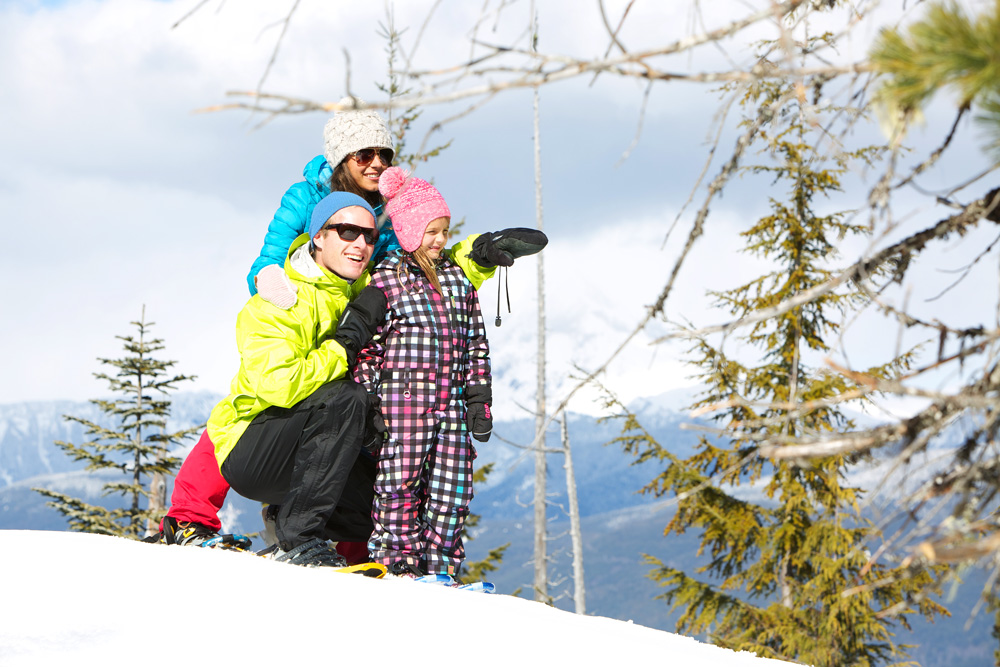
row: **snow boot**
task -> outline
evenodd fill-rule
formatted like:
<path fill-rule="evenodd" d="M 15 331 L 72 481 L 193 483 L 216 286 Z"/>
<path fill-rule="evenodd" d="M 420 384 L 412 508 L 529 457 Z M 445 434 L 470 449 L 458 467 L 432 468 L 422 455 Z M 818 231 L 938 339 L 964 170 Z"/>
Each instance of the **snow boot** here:
<path fill-rule="evenodd" d="M 425 573 L 413 564 L 406 561 L 395 561 L 387 567 L 387 572 L 390 576 L 413 579 L 418 579 L 425 576 Z"/>
<path fill-rule="evenodd" d="M 283 550 L 279 545 L 275 544 L 259 552 L 260 556 L 280 562 L 309 567 L 326 567 L 343 568 L 348 566 L 347 562 L 328 541 L 319 538 L 314 538 L 287 551 Z"/>
<path fill-rule="evenodd" d="M 239 534 L 220 534 L 206 526 L 191 522 L 179 522 L 168 516 L 163 519 L 160 531 L 144 539 L 146 543 L 158 543 L 170 545 L 193 546 L 239 550 L 248 550 L 252 542 L 247 536 Z"/>

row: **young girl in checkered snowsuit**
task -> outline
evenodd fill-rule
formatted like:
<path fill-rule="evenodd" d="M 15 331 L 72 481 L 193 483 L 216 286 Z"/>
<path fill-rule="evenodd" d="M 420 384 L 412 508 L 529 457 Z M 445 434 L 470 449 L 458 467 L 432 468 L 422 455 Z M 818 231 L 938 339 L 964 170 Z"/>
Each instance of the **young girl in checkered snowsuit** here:
<path fill-rule="evenodd" d="M 472 479 L 475 452 L 469 433 L 484 442 L 491 431 L 491 380 L 487 338 L 477 293 L 459 268 L 438 252 L 446 242 L 450 213 L 441 195 L 431 185 L 395 167 L 383 172 L 379 188 L 388 200 L 386 207 L 401 247 L 377 265 L 371 283 L 386 292 L 389 308 L 387 319 L 358 358 L 355 378 L 377 397 L 389 432 L 379 457 L 373 512 L 375 528 L 368 545 L 371 558 L 391 568 L 400 561 L 429 574 L 455 574 L 465 559 L 461 533 L 473 494 Z"/>

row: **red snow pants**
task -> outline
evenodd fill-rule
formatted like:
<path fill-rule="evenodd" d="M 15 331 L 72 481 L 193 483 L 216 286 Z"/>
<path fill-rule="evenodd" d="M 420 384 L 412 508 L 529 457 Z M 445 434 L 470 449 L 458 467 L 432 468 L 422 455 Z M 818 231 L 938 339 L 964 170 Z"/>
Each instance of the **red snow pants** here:
<path fill-rule="evenodd" d="M 202 434 L 198 442 L 184 461 L 176 476 L 171 497 L 171 506 L 166 515 L 180 522 L 192 522 L 206 526 L 217 532 L 221 531 L 221 523 L 217 515 L 223 506 L 230 487 L 220 472 L 213 445 L 206 430 Z"/>
<path fill-rule="evenodd" d="M 171 506 L 166 515 L 180 522 L 192 522 L 206 526 L 217 532 L 223 528 L 217 514 L 224 505 L 230 486 L 221 475 L 213 446 L 206 429 L 183 463 L 176 476 L 171 497 Z M 367 545 L 362 542 L 339 542 L 336 548 L 351 565 L 368 561 Z"/>

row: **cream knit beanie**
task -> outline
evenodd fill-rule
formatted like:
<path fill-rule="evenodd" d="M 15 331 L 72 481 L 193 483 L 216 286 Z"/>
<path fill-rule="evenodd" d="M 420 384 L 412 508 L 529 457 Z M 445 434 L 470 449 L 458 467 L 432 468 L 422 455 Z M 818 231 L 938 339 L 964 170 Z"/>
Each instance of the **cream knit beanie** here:
<path fill-rule="evenodd" d="M 393 149 L 392 139 L 385 121 L 375 110 L 366 109 L 364 110 L 346 110 L 338 112 L 327 121 L 324 130 L 324 156 L 331 168 L 336 168 L 347 155 L 363 148 L 384 148 Z M 353 102 L 364 103 L 360 98 L 344 97 L 338 104 L 345 105 Z"/>

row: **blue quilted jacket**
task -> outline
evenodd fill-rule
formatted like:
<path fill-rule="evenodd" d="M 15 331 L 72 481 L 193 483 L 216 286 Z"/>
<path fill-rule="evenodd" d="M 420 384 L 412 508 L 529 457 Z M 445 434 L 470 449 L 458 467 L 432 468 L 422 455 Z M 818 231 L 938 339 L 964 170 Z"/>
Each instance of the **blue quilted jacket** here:
<path fill-rule="evenodd" d="M 247 281 L 251 296 L 257 293 L 254 280 L 258 272 L 267 265 L 276 264 L 283 266 L 291 244 L 300 235 L 307 231 L 312 212 L 316 204 L 331 191 L 329 186 L 332 169 L 321 154 L 313 159 L 303 169 L 304 180 L 293 184 L 283 195 L 280 205 L 269 225 L 259 257 L 254 262 L 247 277 Z M 372 261 L 376 263 L 399 246 L 391 225 L 386 221 L 375 245 Z M 382 206 L 374 208 L 376 215 L 382 214 Z"/>

